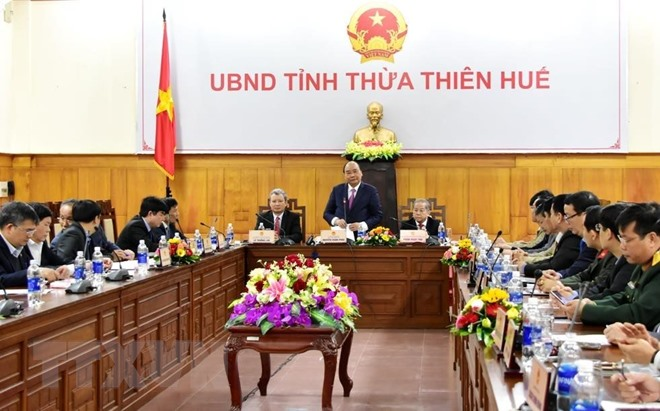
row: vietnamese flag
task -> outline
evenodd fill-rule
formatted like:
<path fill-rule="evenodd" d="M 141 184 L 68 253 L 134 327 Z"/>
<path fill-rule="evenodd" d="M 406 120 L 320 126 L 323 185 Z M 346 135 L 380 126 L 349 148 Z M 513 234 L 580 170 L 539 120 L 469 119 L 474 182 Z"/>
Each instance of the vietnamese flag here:
<path fill-rule="evenodd" d="M 176 142 L 174 103 L 172 93 L 170 79 L 170 71 L 168 42 L 165 10 L 163 10 L 163 18 L 164 26 L 160 76 L 156 114 L 156 131 L 154 160 L 157 166 L 173 181 L 174 175 L 175 168 L 174 159 Z"/>

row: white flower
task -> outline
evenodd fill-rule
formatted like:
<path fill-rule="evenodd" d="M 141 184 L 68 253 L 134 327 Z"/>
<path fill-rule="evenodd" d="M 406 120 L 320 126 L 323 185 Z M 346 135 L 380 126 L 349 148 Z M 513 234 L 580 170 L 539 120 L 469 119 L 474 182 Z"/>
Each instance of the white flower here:
<path fill-rule="evenodd" d="M 472 312 L 478 312 L 482 310 L 484 303 L 481 299 L 476 299 L 478 300 L 473 301 L 471 307 Z"/>

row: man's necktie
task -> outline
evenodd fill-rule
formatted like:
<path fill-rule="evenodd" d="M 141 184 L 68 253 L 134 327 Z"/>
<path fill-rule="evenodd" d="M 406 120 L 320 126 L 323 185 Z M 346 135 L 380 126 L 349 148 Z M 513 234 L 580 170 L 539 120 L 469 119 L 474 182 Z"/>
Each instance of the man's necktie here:
<path fill-rule="evenodd" d="M 355 197 L 355 192 L 356 192 L 355 188 L 351 188 L 349 197 L 348 202 L 349 209 L 352 209 L 353 204 Z"/>
<path fill-rule="evenodd" d="M 422 223 L 418 223 L 419 227 L 419 230 L 424 230 L 424 224 Z"/>
<path fill-rule="evenodd" d="M 280 228 L 280 216 L 277 216 L 275 220 L 274 229 L 274 230 L 279 236 Z"/>

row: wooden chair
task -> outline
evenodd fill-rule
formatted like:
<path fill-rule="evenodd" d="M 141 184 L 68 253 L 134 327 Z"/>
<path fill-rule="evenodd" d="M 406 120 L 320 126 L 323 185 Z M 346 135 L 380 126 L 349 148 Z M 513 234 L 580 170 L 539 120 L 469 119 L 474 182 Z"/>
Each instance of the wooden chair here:
<path fill-rule="evenodd" d="M 289 198 L 287 202 L 288 206 L 288 210 L 296 213 L 300 215 L 300 219 L 301 229 L 303 235 L 303 239 L 306 238 L 306 206 L 302 206 L 298 205 L 298 200 L 295 198 Z M 258 208 L 260 214 L 270 210 L 270 208 L 268 205 L 264 206 L 263 205 Z"/>
<path fill-rule="evenodd" d="M 111 200 L 98 200 L 97 202 L 101 208 L 101 224 L 108 240 L 109 241 L 114 243 L 118 235 L 117 231 L 116 214 L 115 210 L 112 206 Z"/>
<path fill-rule="evenodd" d="M 437 201 L 436 198 L 427 198 L 430 204 L 430 215 L 435 219 L 439 221 L 446 222 L 446 205 L 437 205 Z M 416 198 L 408 198 L 405 205 L 399 206 L 398 213 L 400 221 L 405 221 L 411 218 L 413 214 L 414 204 Z"/>

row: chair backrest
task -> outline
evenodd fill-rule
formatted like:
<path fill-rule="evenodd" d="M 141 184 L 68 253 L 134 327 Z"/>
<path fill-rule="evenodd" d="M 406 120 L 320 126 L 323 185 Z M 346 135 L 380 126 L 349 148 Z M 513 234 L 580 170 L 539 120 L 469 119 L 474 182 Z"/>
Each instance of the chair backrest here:
<path fill-rule="evenodd" d="M 114 208 L 112 207 L 111 200 L 97 200 L 97 202 L 101 208 L 101 224 L 109 241 L 114 242 L 117 237 L 117 232 L 116 213 Z M 49 207 L 53 215 L 50 232 L 50 240 L 62 230 L 62 227 L 59 221 L 59 212 L 61 204 L 61 200 L 56 202 L 48 202 L 44 203 Z"/>
<path fill-rule="evenodd" d="M 298 200 L 295 198 L 289 198 L 287 202 L 289 211 L 291 211 L 300 214 L 300 219 L 301 229 L 303 236 L 303 238 L 306 237 L 306 206 L 298 205 Z M 270 210 L 270 207 L 268 205 L 264 206 L 259 206 L 259 214 Z"/>
<path fill-rule="evenodd" d="M 446 222 L 446 205 L 437 205 L 437 198 L 427 198 L 430 204 L 430 214 L 435 220 Z M 400 221 L 404 221 L 412 218 L 413 213 L 414 205 L 416 198 L 408 198 L 405 205 L 399 206 L 398 211 Z"/>

